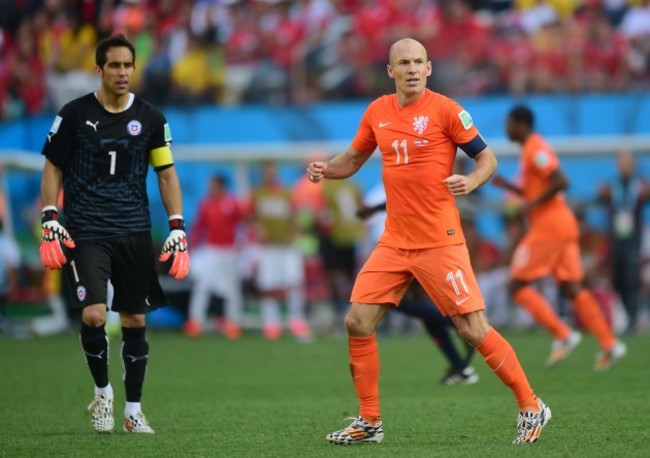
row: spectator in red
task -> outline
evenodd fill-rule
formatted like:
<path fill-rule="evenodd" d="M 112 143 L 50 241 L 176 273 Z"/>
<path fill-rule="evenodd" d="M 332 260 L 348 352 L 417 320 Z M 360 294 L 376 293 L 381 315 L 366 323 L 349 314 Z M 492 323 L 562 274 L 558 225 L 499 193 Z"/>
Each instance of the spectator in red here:
<path fill-rule="evenodd" d="M 45 101 L 45 68 L 38 52 L 34 29 L 31 20 L 24 19 L 16 32 L 16 46 L 8 53 L 7 57 L 9 76 L 9 90 L 19 97 L 24 105 L 24 114 L 32 116 L 42 111 Z"/>
<path fill-rule="evenodd" d="M 602 17 L 587 25 L 587 39 L 582 54 L 585 89 L 595 91 L 622 90 L 627 87 L 629 73 L 626 58 L 629 49 L 627 41 L 616 31 L 612 27 L 606 18 Z"/>

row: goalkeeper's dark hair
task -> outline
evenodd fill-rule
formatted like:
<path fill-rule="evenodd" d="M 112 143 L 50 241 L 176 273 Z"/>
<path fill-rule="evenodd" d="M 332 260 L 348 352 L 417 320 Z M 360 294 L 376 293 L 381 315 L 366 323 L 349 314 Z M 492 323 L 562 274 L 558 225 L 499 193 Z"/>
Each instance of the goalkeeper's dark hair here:
<path fill-rule="evenodd" d="M 524 105 L 518 105 L 513 108 L 509 111 L 509 116 L 513 121 L 524 124 L 532 129 L 534 126 L 534 114 L 531 109 Z"/>
<path fill-rule="evenodd" d="M 134 45 L 122 34 L 118 34 L 104 39 L 99 42 L 96 48 L 95 58 L 97 67 L 103 68 L 107 61 L 107 53 L 110 48 L 121 47 L 126 47 L 131 51 L 133 58 L 133 63 L 135 66 L 136 54 Z"/>

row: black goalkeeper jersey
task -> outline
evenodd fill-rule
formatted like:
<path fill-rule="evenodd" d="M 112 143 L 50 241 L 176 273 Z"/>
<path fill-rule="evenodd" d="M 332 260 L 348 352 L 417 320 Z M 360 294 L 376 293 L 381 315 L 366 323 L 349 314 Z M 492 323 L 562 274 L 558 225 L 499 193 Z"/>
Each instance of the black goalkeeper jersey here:
<path fill-rule="evenodd" d="M 146 183 L 151 151 L 169 145 L 171 141 L 170 129 L 164 116 L 160 111 L 133 94 L 127 109 L 120 113 L 107 112 L 92 93 L 72 101 L 64 106 L 56 117 L 45 142 L 42 152 L 62 173 L 65 225 L 73 239 L 89 239 L 151 231 L 151 225 Z"/>

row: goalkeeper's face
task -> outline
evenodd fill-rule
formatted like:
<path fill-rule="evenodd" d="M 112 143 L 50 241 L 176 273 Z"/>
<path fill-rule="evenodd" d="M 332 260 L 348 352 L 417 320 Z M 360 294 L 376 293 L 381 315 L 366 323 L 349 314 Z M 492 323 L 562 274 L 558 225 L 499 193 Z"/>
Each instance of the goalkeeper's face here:
<path fill-rule="evenodd" d="M 107 60 L 102 68 L 97 68 L 99 74 L 101 78 L 102 89 L 108 93 L 118 97 L 129 93 L 131 78 L 135 69 L 133 56 L 130 50 L 126 47 L 114 47 L 108 49 L 106 54 Z"/>

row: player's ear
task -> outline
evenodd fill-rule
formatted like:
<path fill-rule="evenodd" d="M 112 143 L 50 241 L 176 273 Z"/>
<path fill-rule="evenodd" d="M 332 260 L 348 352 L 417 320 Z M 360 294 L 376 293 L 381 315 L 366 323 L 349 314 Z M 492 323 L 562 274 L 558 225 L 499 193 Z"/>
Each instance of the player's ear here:
<path fill-rule="evenodd" d="M 426 76 L 430 76 L 432 72 L 432 64 L 430 60 L 428 61 L 427 62 L 427 69 Z"/>
<path fill-rule="evenodd" d="M 97 76 L 101 76 L 102 72 L 102 68 L 95 64 L 94 71 Z"/>
<path fill-rule="evenodd" d="M 394 75 L 392 67 L 390 64 L 387 64 L 387 70 L 388 76 L 392 79 L 394 79 Z"/>

